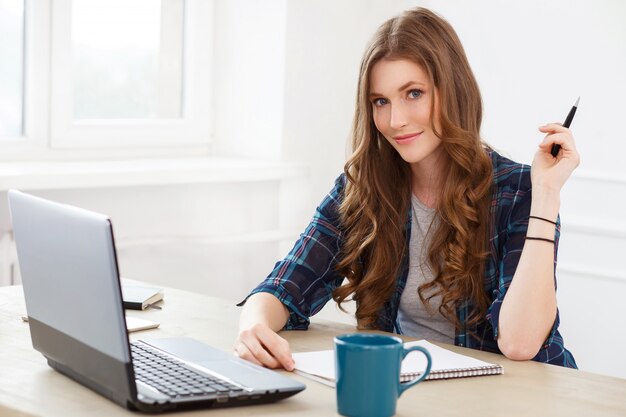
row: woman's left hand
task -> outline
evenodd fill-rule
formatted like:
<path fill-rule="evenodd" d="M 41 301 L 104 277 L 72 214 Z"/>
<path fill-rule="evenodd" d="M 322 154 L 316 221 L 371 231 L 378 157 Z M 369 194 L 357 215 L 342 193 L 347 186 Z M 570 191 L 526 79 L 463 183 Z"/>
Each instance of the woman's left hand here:
<path fill-rule="evenodd" d="M 557 123 L 553 123 L 538 127 L 540 131 L 546 133 L 544 140 L 539 144 L 539 148 L 535 155 L 532 166 L 531 173 L 531 180 L 534 188 L 539 187 L 545 188 L 554 191 L 559 191 L 580 162 L 580 157 L 576 148 L 573 136 L 570 130 Z M 552 144 L 557 144 L 562 147 L 556 157 L 551 156 Z"/>

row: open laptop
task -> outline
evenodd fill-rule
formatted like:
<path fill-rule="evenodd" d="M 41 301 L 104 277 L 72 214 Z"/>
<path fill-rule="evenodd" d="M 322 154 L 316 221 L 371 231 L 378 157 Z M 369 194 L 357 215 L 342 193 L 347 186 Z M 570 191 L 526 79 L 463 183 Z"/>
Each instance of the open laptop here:
<path fill-rule="evenodd" d="M 152 412 L 189 408 L 204 408 L 265 403 L 288 397 L 302 391 L 306 386 L 278 373 L 247 362 L 190 338 L 170 338 L 129 342 L 124 313 L 116 253 L 111 222 L 106 216 L 78 208 L 53 202 L 11 189 L 8 194 L 10 209 L 22 278 L 33 347 L 44 355 L 51 367 L 129 409 Z"/>

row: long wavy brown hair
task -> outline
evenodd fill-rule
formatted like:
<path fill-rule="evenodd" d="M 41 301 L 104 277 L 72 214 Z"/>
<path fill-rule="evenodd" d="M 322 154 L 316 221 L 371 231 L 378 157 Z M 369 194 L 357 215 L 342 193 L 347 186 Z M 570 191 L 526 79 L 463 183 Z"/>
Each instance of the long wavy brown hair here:
<path fill-rule="evenodd" d="M 339 305 L 351 295 L 357 303 L 356 316 L 359 328 L 368 329 L 377 328 L 377 319 L 386 302 L 392 298 L 407 249 L 406 227 L 411 203 L 411 169 L 377 129 L 373 121 L 372 104 L 369 100 L 371 69 L 381 59 L 407 59 L 421 66 L 429 76 L 438 96 L 438 109 L 432 94 L 431 115 L 437 114 L 439 131 L 434 120 L 430 122 L 432 130 L 442 142 L 447 166 L 437 201 L 437 227 L 431 228 L 432 238 L 427 260 L 435 278 L 417 289 L 422 302 L 439 295 L 443 298 L 439 311 L 459 329 L 466 325 L 470 328 L 484 319 L 489 302 L 484 286 L 484 271 L 488 250 L 489 216 L 492 180 L 492 168 L 487 146 L 480 138 L 482 103 L 479 89 L 458 36 L 447 21 L 427 9 L 415 8 L 385 22 L 376 32 L 362 59 L 352 134 L 352 154 L 344 168 L 346 179 L 345 196 L 339 208 L 344 238 L 338 269 L 349 281 L 334 291 L 333 298 Z M 455 311 L 466 303 L 472 308 L 465 324 L 459 322 Z"/>

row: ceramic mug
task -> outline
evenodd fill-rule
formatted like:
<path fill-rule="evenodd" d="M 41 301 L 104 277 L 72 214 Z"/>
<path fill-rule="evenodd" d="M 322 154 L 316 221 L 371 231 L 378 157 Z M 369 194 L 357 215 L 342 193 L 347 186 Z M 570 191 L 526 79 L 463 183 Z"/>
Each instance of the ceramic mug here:
<path fill-rule="evenodd" d="M 425 348 L 418 346 L 404 348 L 403 342 L 399 337 L 375 334 L 364 334 L 356 333 L 342 335 L 335 337 L 335 362 L 337 407 L 339 414 L 351 417 L 388 417 L 395 414 L 397 400 L 404 391 L 420 382 L 429 374 L 432 362 L 429 352 Z M 417 379 L 404 383 L 400 383 L 401 363 L 408 353 L 414 351 L 418 351 L 425 355 L 427 360 L 427 365 L 422 375 Z"/>

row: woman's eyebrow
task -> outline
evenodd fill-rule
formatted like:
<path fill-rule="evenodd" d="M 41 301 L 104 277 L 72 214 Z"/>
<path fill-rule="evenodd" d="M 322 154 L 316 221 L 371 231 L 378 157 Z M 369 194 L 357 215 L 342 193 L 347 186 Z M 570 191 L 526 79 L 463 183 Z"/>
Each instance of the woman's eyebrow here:
<path fill-rule="evenodd" d="M 398 88 L 399 93 L 400 92 L 412 85 L 425 86 L 426 84 L 422 82 L 416 81 L 409 81 Z M 369 96 L 370 98 L 383 96 L 383 94 L 378 93 L 374 92 L 370 92 Z"/>

